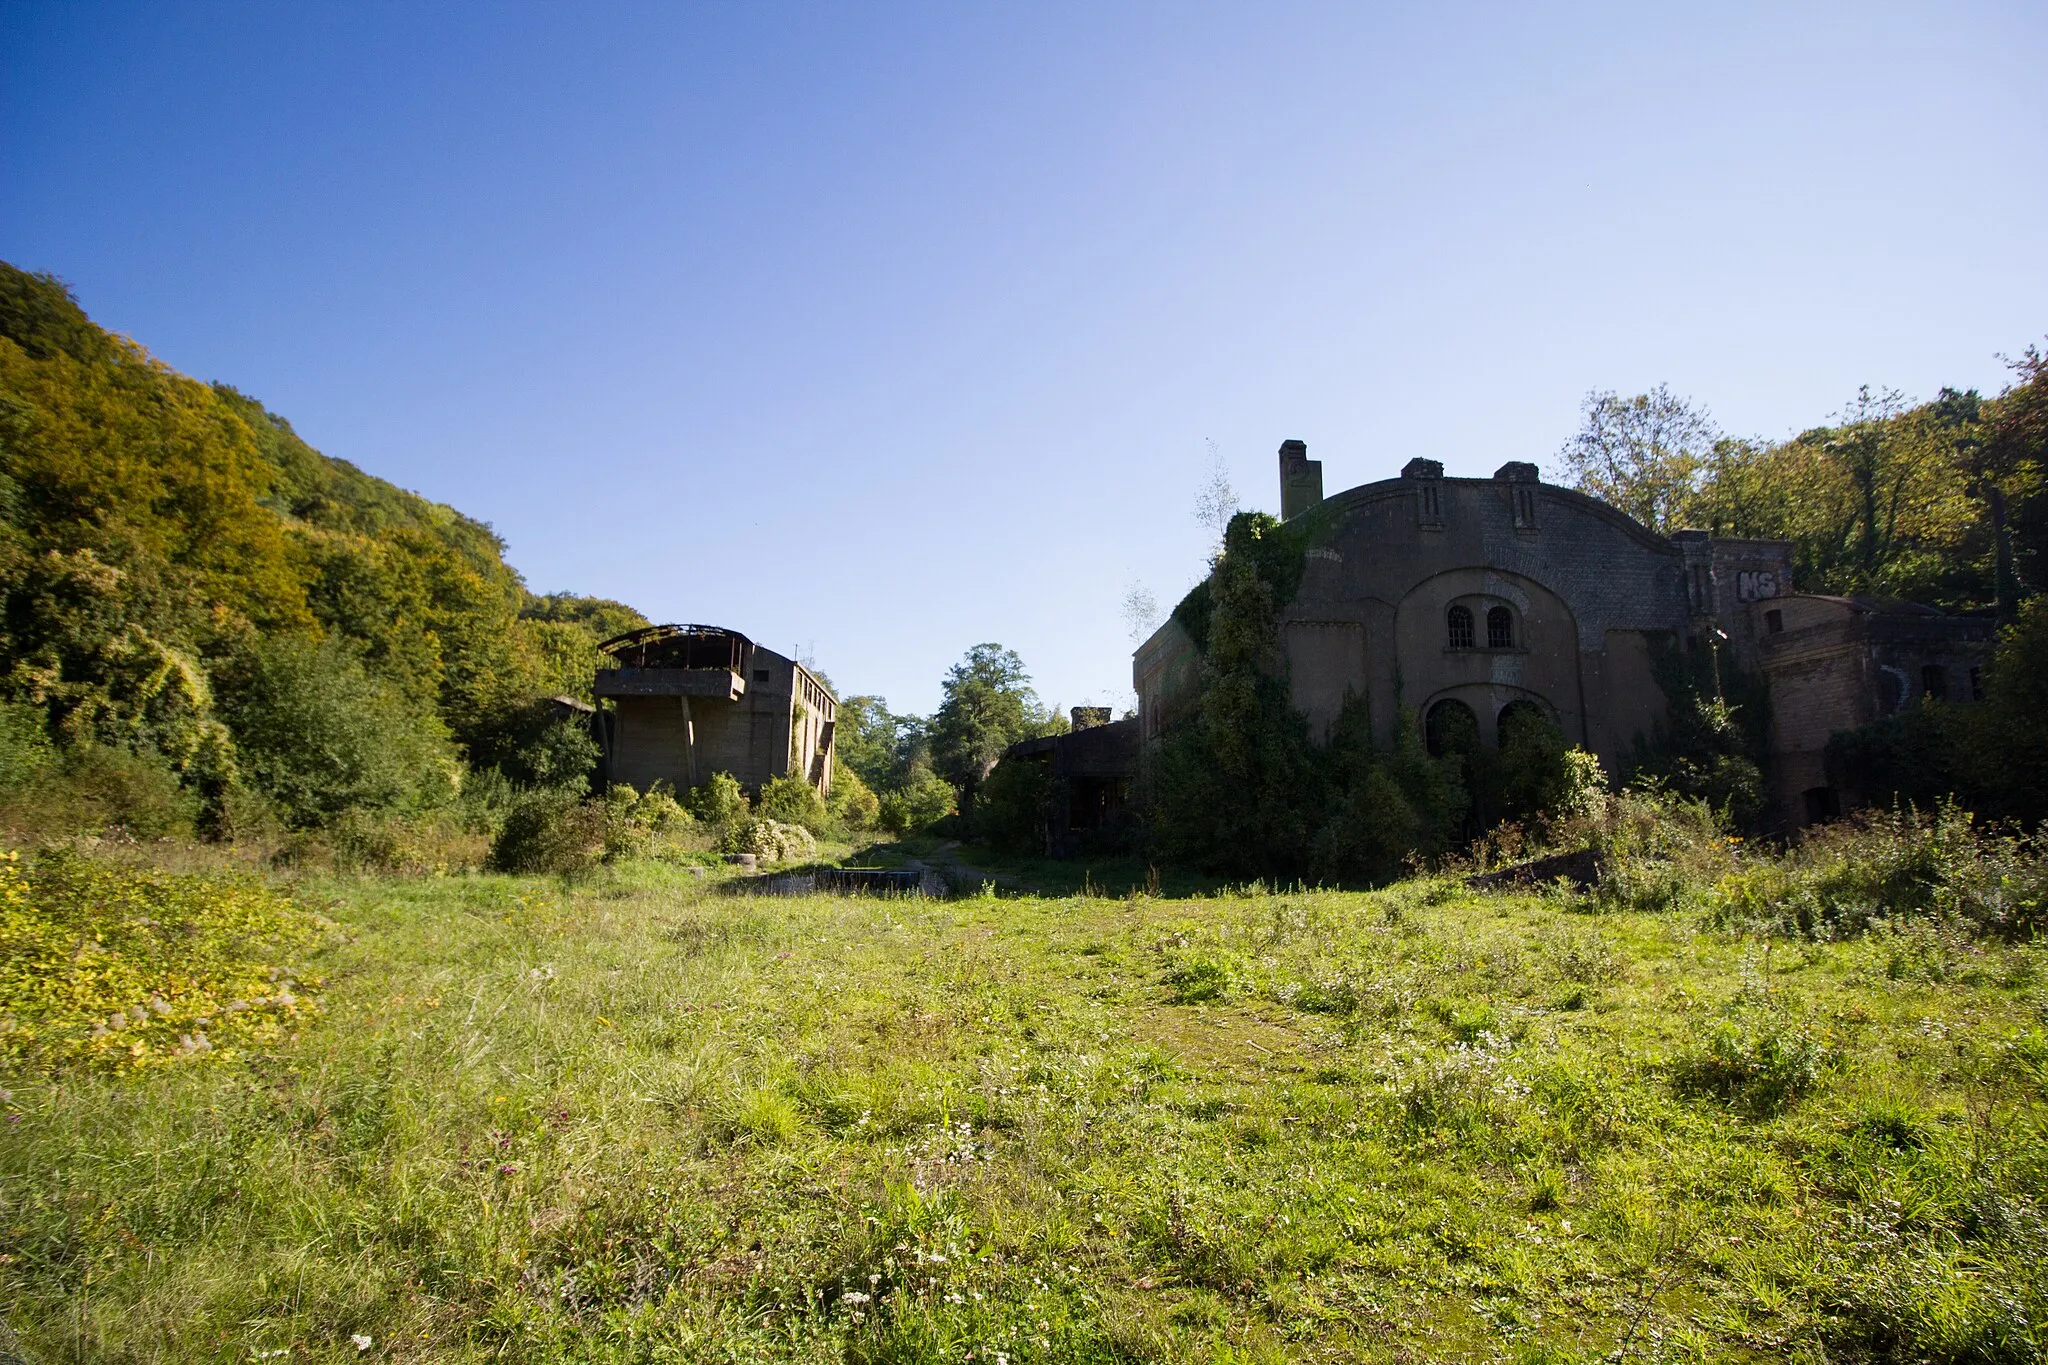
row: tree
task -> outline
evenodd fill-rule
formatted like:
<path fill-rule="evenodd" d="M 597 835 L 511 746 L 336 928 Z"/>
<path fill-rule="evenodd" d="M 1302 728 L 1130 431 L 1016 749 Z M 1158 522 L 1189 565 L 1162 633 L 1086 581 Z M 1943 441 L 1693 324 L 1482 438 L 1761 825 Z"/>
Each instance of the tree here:
<path fill-rule="evenodd" d="M 1239 498 L 1229 480 L 1226 466 L 1215 442 L 1208 439 L 1207 444 L 1210 457 L 1210 470 L 1198 493 L 1194 514 L 1195 520 L 1209 531 L 1212 543 L 1212 554 L 1221 552 L 1229 524 L 1240 508 Z"/>
<path fill-rule="evenodd" d="M 1153 633 L 1160 623 L 1160 611 L 1154 594 L 1142 584 L 1133 583 L 1126 591 L 1121 603 L 1120 612 L 1129 637 L 1134 643 L 1141 642 Z"/>
<path fill-rule="evenodd" d="M 989 774 L 1005 749 L 1018 741 L 1056 728 L 1035 694 L 1023 662 L 1015 652 L 992 642 L 975 645 L 950 671 L 943 685 L 943 700 L 930 725 L 932 768 L 959 792 L 962 808 L 970 808 L 974 789 Z"/>
<path fill-rule="evenodd" d="M 371 677 L 347 645 L 331 640 L 318 645 L 288 637 L 256 643 L 221 669 L 221 708 L 232 730 L 245 772 L 294 826 L 313 826 L 349 810 L 407 809 L 430 805 L 452 796 L 458 771 L 444 728 L 432 713 L 411 703 L 388 684 Z"/>
<path fill-rule="evenodd" d="M 1665 533 L 1680 527 L 1712 459 L 1719 433 L 1707 412 L 1662 386 L 1625 400 L 1613 392 L 1589 392 L 1584 400 L 1582 429 L 1559 451 L 1578 488 L 1623 510 L 1650 529 Z"/>
<path fill-rule="evenodd" d="M 2009 620 L 2014 615 L 2021 582 L 2036 592 L 2048 587 L 2048 484 L 2043 481 L 2048 469 L 2048 352 L 2030 345 L 2020 357 L 2008 362 L 2017 378 L 2005 391 L 1985 405 L 1985 481 L 1997 531 L 2004 531 L 1996 547 L 2002 552 L 1999 597 L 2002 616 Z"/>
<path fill-rule="evenodd" d="M 883 697 L 858 695 L 842 699 L 837 710 L 834 743 L 835 762 L 843 769 L 857 773 L 867 786 L 879 793 L 900 786 L 917 755 L 923 724 L 919 717 L 893 715 Z"/>

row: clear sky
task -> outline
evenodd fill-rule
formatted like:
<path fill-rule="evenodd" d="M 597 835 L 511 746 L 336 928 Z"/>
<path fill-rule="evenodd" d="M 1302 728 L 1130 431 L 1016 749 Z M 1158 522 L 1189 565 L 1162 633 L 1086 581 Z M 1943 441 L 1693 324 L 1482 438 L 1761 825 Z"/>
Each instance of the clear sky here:
<path fill-rule="evenodd" d="M 1472 476 L 1519 458 L 1552 467 L 1587 391 L 1672 385 L 1738 433 L 1781 436 L 1824 420 L 1867 382 L 1927 397 L 1943 384 L 1998 389 L 2011 355 L 2048 331 L 2048 5 L 1725 5 L 833 4 L 98 4 L 0 3 L 0 258 L 67 279 L 92 315 L 182 370 L 256 395 L 322 450 L 493 523 L 532 588 L 616 596 L 658 619 L 728 624 L 777 649 L 810 651 L 841 688 L 928 711 L 947 665 L 985 639 L 1019 650 L 1049 703 L 1126 702 L 1130 645 L 1119 604 L 1134 583 L 1168 605 L 1204 571 L 1205 533 L 1192 514 L 1215 444 L 1245 505 L 1277 510 L 1277 444 L 1305 438 L 1332 491 L 1390 475 L 1417 454 Z"/>

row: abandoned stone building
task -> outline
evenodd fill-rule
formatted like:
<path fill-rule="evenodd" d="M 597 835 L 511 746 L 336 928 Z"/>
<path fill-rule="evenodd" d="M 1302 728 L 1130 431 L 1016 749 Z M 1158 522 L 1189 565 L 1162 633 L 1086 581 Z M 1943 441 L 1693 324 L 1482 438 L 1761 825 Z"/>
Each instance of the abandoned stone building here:
<path fill-rule="evenodd" d="M 1299 589 L 1282 614 L 1282 637 L 1292 699 L 1324 736 L 1351 692 L 1367 700 L 1376 741 L 1391 744 L 1398 714 L 1411 709 L 1433 736 L 1455 721 L 1476 726 L 1483 745 L 1496 744 L 1500 719 L 1514 707 L 1535 707 L 1614 773 L 1668 715 L 1652 662 L 1658 647 L 1718 650 L 1730 666 L 1763 673 L 1771 700 L 1770 780 L 1779 821 L 1791 825 L 1825 817 L 1860 797 L 1832 786 L 1823 758 L 1828 738 L 1925 696 L 1968 696 L 1991 646 L 1992 623 L 1908 605 L 1800 594 L 1793 588 L 1790 543 L 1717 537 L 1693 530 L 1659 536 L 1599 499 L 1542 482 L 1536 465 L 1509 461 L 1490 478 L 1446 477 L 1439 461 L 1415 458 L 1395 477 L 1323 498 L 1321 466 L 1297 440 L 1279 451 L 1283 519 L 1309 518 L 1307 560 Z M 1142 737 L 1149 742 L 1178 720 L 1197 694 L 1196 645 L 1171 618 L 1135 651 L 1133 668 Z"/>
<path fill-rule="evenodd" d="M 1083 706 L 1070 708 L 1070 733 L 1024 740 L 1006 749 L 1003 760 L 1047 764 L 1061 792 L 1043 832 L 1046 851 L 1055 856 L 1071 856 L 1083 850 L 1088 834 L 1113 828 L 1127 807 L 1140 755 L 1139 722 L 1135 717 L 1113 722 L 1111 708 Z"/>
<path fill-rule="evenodd" d="M 704 625 L 660 625 L 615 637 L 599 646 L 618 666 L 596 671 L 594 695 L 612 704 L 612 721 L 603 730 L 607 779 L 644 791 L 661 781 L 681 792 L 725 771 L 752 792 L 773 779 L 794 773 L 825 795 L 832 783 L 837 700 L 829 689 L 800 663 L 757 644 L 735 631 Z"/>

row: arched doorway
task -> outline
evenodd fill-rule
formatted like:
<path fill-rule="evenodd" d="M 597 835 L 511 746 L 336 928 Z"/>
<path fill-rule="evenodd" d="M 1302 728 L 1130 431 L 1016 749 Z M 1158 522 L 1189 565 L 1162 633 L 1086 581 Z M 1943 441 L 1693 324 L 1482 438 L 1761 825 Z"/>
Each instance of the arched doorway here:
<path fill-rule="evenodd" d="M 1529 727 L 1557 728 L 1544 708 L 1534 701 L 1524 698 L 1508 702 L 1499 712 L 1497 718 L 1497 737 L 1499 746 L 1506 748 L 1516 731 Z"/>
<path fill-rule="evenodd" d="M 1479 751 L 1480 733 L 1476 715 L 1466 703 L 1453 698 L 1446 698 L 1430 706 L 1425 718 L 1424 735 L 1428 753 L 1437 757 L 1454 754 L 1470 754 Z"/>

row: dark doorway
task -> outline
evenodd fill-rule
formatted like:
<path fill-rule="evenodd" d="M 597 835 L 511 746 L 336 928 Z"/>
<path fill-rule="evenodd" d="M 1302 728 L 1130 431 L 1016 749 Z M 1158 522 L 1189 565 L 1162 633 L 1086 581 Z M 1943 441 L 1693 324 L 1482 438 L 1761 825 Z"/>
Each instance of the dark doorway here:
<path fill-rule="evenodd" d="M 1444 699 L 1431 706 L 1425 719 L 1425 739 L 1428 752 L 1433 756 L 1441 757 L 1450 754 L 1469 754 L 1477 752 L 1479 745 L 1479 730 L 1476 715 L 1468 705 L 1455 699 Z"/>
<path fill-rule="evenodd" d="M 1497 742 L 1504 747 L 1508 744 L 1510 736 L 1520 727 L 1554 728 L 1549 716 L 1542 706 L 1531 700 L 1521 699 L 1510 702 L 1502 708 L 1497 717 Z"/>
<path fill-rule="evenodd" d="M 1807 788 L 1803 794 L 1807 824 L 1819 824 L 1838 818 L 1841 812 L 1838 795 L 1831 786 Z"/>

